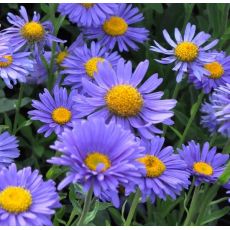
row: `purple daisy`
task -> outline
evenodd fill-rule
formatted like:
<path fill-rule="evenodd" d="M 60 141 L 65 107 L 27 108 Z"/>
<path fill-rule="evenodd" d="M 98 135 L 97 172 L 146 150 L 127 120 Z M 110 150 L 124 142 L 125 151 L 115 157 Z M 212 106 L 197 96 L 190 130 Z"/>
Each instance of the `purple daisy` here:
<path fill-rule="evenodd" d="M 218 126 L 218 132 L 225 136 L 230 137 L 230 84 L 227 83 L 227 84 L 219 86 L 220 87 L 216 88 L 213 94 L 211 102 L 213 109 L 214 107 L 215 113 L 216 118 L 217 116 Z"/>
<path fill-rule="evenodd" d="M 93 42 L 92 41 L 90 48 L 88 48 L 86 43 L 82 48 L 81 48 L 73 50 L 73 52 L 66 58 L 65 59 L 63 63 L 64 69 L 61 73 L 67 75 L 64 80 L 63 84 L 66 85 L 70 86 L 74 88 L 82 88 L 82 79 L 86 78 L 87 79 L 93 80 L 94 76 L 97 71 L 98 63 L 105 61 L 105 60 L 108 61 L 113 68 L 116 68 L 118 61 L 121 57 L 117 52 L 108 52 L 106 48 L 101 46 L 100 44 Z"/>
<path fill-rule="evenodd" d="M 145 167 L 141 169 L 142 175 L 141 183 L 138 184 L 141 192 L 142 192 L 142 200 L 145 202 L 148 196 L 154 204 L 156 197 L 165 200 L 169 196 L 174 199 L 176 199 L 176 195 L 179 195 L 184 188 L 188 188 L 189 183 L 190 185 L 189 176 L 190 175 L 186 170 L 187 166 L 185 162 L 181 160 L 178 154 L 174 154 L 174 150 L 171 146 L 165 147 L 163 149 L 164 139 L 158 136 L 156 136 L 150 141 L 143 141 L 142 144 L 145 148 L 144 152 L 142 152 L 142 156 L 136 160 Z"/>
<path fill-rule="evenodd" d="M 76 119 L 76 113 L 73 109 L 74 104 L 75 104 L 73 100 L 73 96 L 76 95 L 76 91 L 74 90 L 68 95 L 66 88 L 60 88 L 56 85 L 53 90 L 53 97 L 47 89 L 44 89 L 44 93 L 39 94 L 40 101 L 36 100 L 32 100 L 32 105 L 35 109 L 28 112 L 32 120 L 36 120 L 41 121 L 45 125 L 38 129 L 38 133 L 45 133 L 44 136 L 47 137 L 52 133 L 55 132 L 57 135 L 63 132 L 64 128 L 67 127 L 69 128 L 72 127 L 72 121 Z"/>
<path fill-rule="evenodd" d="M 83 120 L 80 122 L 73 122 L 73 130 L 67 129 L 57 138 L 59 138 L 51 148 L 63 153 L 60 157 L 54 157 L 50 160 L 48 162 L 53 164 L 66 166 L 70 169 L 65 179 L 59 184 L 58 189 L 60 190 L 67 185 L 71 183 L 80 183 L 83 187 L 84 191 L 88 191 L 92 188 L 95 196 L 112 202 L 117 208 L 119 204 L 118 190 L 119 186 L 128 187 L 131 182 L 137 184 L 140 174 L 137 169 L 138 163 L 134 160 L 139 157 L 139 154 L 142 149 L 134 136 L 131 132 L 112 122 L 106 125 L 104 119 L 92 119 L 87 121 Z"/>
<path fill-rule="evenodd" d="M 19 152 L 18 145 L 18 141 L 15 136 L 11 136 L 7 131 L 1 134 L 0 135 L 0 169 L 7 166 L 11 164 L 15 158 L 18 158 L 20 154 Z"/>
<path fill-rule="evenodd" d="M 144 83 L 140 83 L 144 78 L 149 66 L 149 61 L 147 60 L 139 64 L 133 74 L 132 71 L 132 65 L 130 61 L 125 64 L 124 60 L 120 59 L 115 71 L 108 62 L 98 63 L 98 72 L 96 73 L 94 78 L 95 82 L 93 83 L 86 79 L 82 79 L 84 91 L 85 91 L 87 95 L 79 95 L 73 98 L 77 102 L 75 108 L 78 113 L 78 117 L 81 118 L 86 116 L 91 117 L 103 117 L 107 122 L 114 121 L 118 124 L 122 125 L 125 129 L 137 129 L 140 135 L 150 140 L 154 134 L 163 132 L 155 126 L 160 123 L 172 125 L 173 121 L 170 119 L 174 114 L 172 110 L 175 106 L 177 101 L 172 99 L 166 100 L 161 99 L 163 95 L 163 92 L 152 92 L 162 83 L 162 79 L 158 78 L 158 74 L 155 74 L 150 77 Z"/>
<path fill-rule="evenodd" d="M 88 39 L 97 39 L 101 44 L 109 49 L 113 49 L 117 43 L 120 52 L 124 51 L 128 51 L 130 48 L 134 50 L 138 50 L 138 47 L 136 43 L 144 43 L 148 39 L 148 35 L 149 31 L 144 28 L 140 27 L 134 27 L 131 25 L 143 20 L 143 14 L 139 12 L 139 9 L 131 4 L 119 4 L 113 15 L 109 17 L 104 21 L 102 25 L 96 28 L 84 28 L 84 33 Z"/>
<path fill-rule="evenodd" d="M 207 103 L 209 102 L 204 102 L 202 105 L 200 110 L 202 114 L 201 119 L 201 123 L 203 127 L 208 129 L 208 130 L 211 134 L 215 134 L 217 131 L 218 123 L 217 118 L 215 114 L 215 110 L 212 105 L 213 104 Z M 212 101 L 212 96 L 210 96 L 209 100 Z"/>
<path fill-rule="evenodd" d="M 61 15 L 65 16 L 67 15 L 70 21 L 74 23 L 76 23 L 80 26 L 90 27 L 93 26 L 98 26 L 102 24 L 103 22 L 107 17 L 108 16 L 113 14 L 115 9 L 117 8 L 117 4 L 97 3 L 76 3 L 72 4 L 66 3 L 68 4 L 61 3 L 63 4 L 59 4 L 58 10 L 61 14 Z"/>
<path fill-rule="evenodd" d="M 56 62 L 59 67 L 64 68 L 63 64 L 62 66 L 64 60 L 69 56 L 69 54 L 73 53 L 73 51 L 80 47 L 83 47 L 84 45 L 84 43 L 83 34 L 80 34 L 72 44 L 67 48 L 66 46 L 64 50 L 62 50 L 58 45 L 57 47 Z"/>
<path fill-rule="evenodd" d="M 35 51 L 35 54 L 38 54 L 42 52 L 45 45 L 49 45 L 50 47 L 51 42 L 59 42 L 63 43 L 64 41 L 59 39 L 52 35 L 53 31 L 53 26 L 50 21 L 40 22 L 40 14 L 35 12 L 31 21 L 29 20 L 27 12 L 25 7 L 21 6 L 19 12 L 20 16 L 15 15 L 11 13 L 8 13 L 7 21 L 13 26 L 3 30 L 3 34 L 8 38 L 15 50 L 23 49 L 27 49 L 29 48 Z"/>
<path fill-rule="evenodd" d="M 216 88 L 220 85 L 222 85 L 226 83 L 230 83 L 230 56 L 226 56 L 225 52 L 222 51 L 218 53 L 214 61 L 210 63 L 204 64 L 204 68 L 209 71 L 209 75 L 204 75 L 200 80 L 195 77 L 193 73 L 189 75 L 189 81 L 194 83 L 195 87 L 198 89 L 203 89 L 204 93 L 209 94 L 212 90 L 212 89 Z"/>
<path fill-rule="evenodd" d="M 15 52 L 12 48 L 10 44 L 11 43 L 1 41 L 0 39 L 0 75 L 3 80 L 8 88 L 12 89 L 14 84 L 15 85 L 16 85 L 18 81 L 22 83 L 26 83 L 26 78 L 32 70 L 33 68 L 33 61 L 29 59 L 30 55 L 30 52 Z"/>
<path fill-rule="evenodd" d="M 202 45 L 207 42 L 211 35 L 204 32 L 199 32 L 195 37 L 196 26 L 188 23 L 185 29 L 184 36 L 183 38 L 181 34 L 178 29 L 179 28 L 175 28 L 175 33 L 174 31 L 176 42 L 173 41 L 167 31 L 163 29 L 163 35 L 165 39 L 172 48 L 172 49 L 168 50 L 164 48 L 158 43 L 154 40 L 155 46 L 151 46 L 151 50 L 155 52 L 167 55 L 168 57 L 163 58 L 160 60 L 154 59 L 158 62 L 162 64 L 170 64 L 175 62 L 175 67 L 174 65 L 173 71 L 179 72 L 177 74 L 176 81 L 179 82 L 182 80 L 184 73 L 189 73 L 193 74 L 196 78 L 200 80 L 203 75 L 207 75 L 210 73 L 204 68 L 204 64 L 210 63 L 216 60 L 215 59 L 216 53 L 208 53 L 207 51 L 213 47 L 218 43 L 218 38 L 202 48 Z"/>
<path fill-rule="evenodd" d="M 200 183 L 204 182 L 211 183 L 215 183 L 224 170 L 227 162 L 229 158 L 229 155 L 227 154 L 216 153 L 216 147 L 209 149 L 210 147 L 208 142 L 204 143 L 203 147 L 201 148 L 199 143 L 195 143 L 194 141 L 190 141 L 187 146 L 183 145 L 182 149 L 178 149 L 181 158 L 186 162 L 188 171 L 191 175 L 195 176 L 195 184 L 197 187 Z"/>
<path fill-rule="evenodd" d="M 45 226 L 53 225 L 51 219 L 52 215 L 56 212 L 53 210 L 60 207 L 58 194 L 55 187 L 55 183 L 51 180 L 44 182 L 39 174 L 38 170 L 32 171 L 30 167 L 28 167 L 18 171 L 15 164 L 12 164 L 8 169 L 4 168 L 0 173 L 0 226 L 42 226 L 47 225 Z"/>

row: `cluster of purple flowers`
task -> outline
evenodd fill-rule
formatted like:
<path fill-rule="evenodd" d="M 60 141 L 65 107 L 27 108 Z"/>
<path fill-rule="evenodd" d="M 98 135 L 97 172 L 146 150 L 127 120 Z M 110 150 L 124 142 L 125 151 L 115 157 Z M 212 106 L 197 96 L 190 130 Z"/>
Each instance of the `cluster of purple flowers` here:
<path fill-rule="evenodd" d="M 51 148 L 61 153 L 47 161 L 52 164 L 63 166 L 68 169 L 66 176 L 58 186 L 59 191 L 71 183 L 79 183 L 85 192 L 92 190 L 95 197 L 103 201 L 112 202 L 115 207 L 120 207 L 119 188 L 124 188 L 126 197 L 140 188 L 143 203 L 149 198 L 154 204 L 157 197 L 164 200 L 169 196 L 174 199 L 190 186 L 191 177 L 195 177 L 195 186 L 205 183 L 215 183 L 224 171 L 228 160 L 228 155 L 217 153 L 216 147 L 210 148 L 208 141 L 201 147 L 199 143 L 192 141 L 175 151 L 172 146 L 164 146 L 165 139 L 159 136 L 162 132 L 162 125 L 173 125 L 174 108 L 178 102 L 174 99 L 163 99 L 164 93 L 156 90 L 164 80 L 155 73 L 148 77 L 149 61 L 145 59 L 134 68 L 132 63 L 123 59 L 120 54 L 125 51 L 138 49 L 137 43 L 144 43 L 148 38 L 148 29 L 132 26 L 143 20 L 143 14 L 131 4 L 75 3 L 77 4 L 59 4 L 58 11 L 61 15 L 66 16 L 73 23 L 77 24 L 81 32 L 72 45 L 67 48 L 56 44 L 54 72 L 58 73 L 55 86 L 51 92 L 45 88 L 43 93 L 39 93 L 39 100 L 32 100 L 33 109 L 28 113 L 31 119 L 43 123 L 37 132 L 47 137 L 55 133 L 57 138 Z M 194 83 L 195 87 L 208 93 L 215 89 L 210 99 L 211 103 L 205 103 L 202 108 L 202 124 L 212 132 L 218 131 L 225 135 L 230 136 L 230 81 L 230 57 L 223 52 L 209 50 L 217 44 L 217 39 L 204 46 L 211 36 L 203 31 L 195 35 L 196 26 L 188 23 L 183 37 L 176 27 L 175 32 L 175 41 L 173 41 L 167 31 L 163 31 L 164 37 L 172 48 L 168 51 L 155 41 L 150 50 L 169 56 L 156 61 L 163 64 L 175 63 L 173 70 L 177 72 L 177 83 L 182 80 L 184 73 L 188 74 L 189 81 Z M 37 170 L 33 171 L 30 167 L 18 171 L 13 160 L 19 156 L 18 143 L 15 138 L 6 132 L 0 135 L 0 225 L 52 225 L 51 219 L 55 209 L 60 207 L 59 198 L 53 180 L 43 181 Z M 25 8 L 20 7 L 20 16 L 9 13 L 7 19 L 12 26 L 0 32 L 0 76 L 11 89 L 16 82 L 41 84 L 46 78 L 47 72 L 44 63 L 45 59 L 47 63 L 52 59 L 51 42 L 65 43 L 53 35 L 53 25 L 50 21 L 40 22 L 40 15 L 35 12 L 32 20 L 29 19 Z"/>

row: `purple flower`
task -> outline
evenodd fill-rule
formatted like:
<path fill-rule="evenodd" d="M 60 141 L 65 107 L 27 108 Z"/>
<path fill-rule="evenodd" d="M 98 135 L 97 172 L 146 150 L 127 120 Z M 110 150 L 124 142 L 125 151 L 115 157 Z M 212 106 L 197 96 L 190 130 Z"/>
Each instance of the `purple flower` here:
<path fill-rule="evenodd" d="M 13 50 L 11 46 L 12 44 L 7 41 L 8 40 L 4 41 L 0 39 L 0 75 L 3 80 L 8 88 L 12 89 L 14 84 L 15 85 L 16 85 L 18 81 L 22 83 L 26 83 L 26 78 L 32 70 L 33 68 L 33 63 L 31 59 L 30 61 L 29 55 L 30 57 L 30 52 L 17 52 Z"/>
<path fill-rule="evenodd" d="M 19 157 L 18 141 L 15 136 L 11 136 L 8 132 L 3 132 L 5 133 L 0 134 L 0 169 L 9 165 L 13 162 L 14 159 Z"/>
<path fill-rule="evenodd" d="M 214 62 L 216 54 L 214 53 L 208 53 L 207 51 L 213 47 L 218 43 L 218 38 L 202 48 L 202 45 L 207 42 L 211 35 L 204 32 L 199 32 L 195 37 L 196 26 L 188 23 L 185 29 L 184 36 L 183 38 L 177 27 L 174 33 L 176 42 L 173 41 L 167 31 L 163 29 L 163 34 L 165 39 L 172 48 L 172 49 L 168 50 L 164 48 L 158 43 L 154 40 L 155 46 L 151 46 L 151 50 L 158 53 L 164 54 L 168 56 L 159 60 L 156 59 L 156 61 L 162 64 L 170 64 L 175 62 L 175 67 L 174 65 L 173 71 L 179 72 L 177 74 L 176 82 L 180 82 L 182 80 L 184 73 L 189 73 L 193 74 L 196 78 L 200 80 L 204 74 L 208 75 L 210 73 L 204 68 L 204 64 Z"/>
<path fill-rule="evenodd" d="M 82 79 L 86 79 L 93 80 L 95 74 L 98 70 L 98 63 L 106 61 L 108 61 L 113 68 L 116 68 L 118 61 L 121 57 L 119 56 L 117 52 L 108 52 L 106 48 L 101 46 L 100 44 L 93 42 L 92 41 L 90 48 L 88 48 L 86 43 L 82 48 L 80 48 L 73 50 L 71 54 L 67 56 L 63 62 L 64 70 L 60 73 L 67 75 L 64 80 L 64 85 L 66 85 L 70 86 L 74 88 L 82 88 Z"/>
<path fill-rule="evenodd" d="M 192 72 L 189 76 L 189 81 L 194 83 L 194 84 L 197 89 L 203 89 L 204 93 L 209 93 L 220 85 L 222 85 L 226 83 L 230 83 L 230 56 L 226 56 L 226 53 L 222 51 L 222 52 L 217 53 L 217 55 L 214 61 L 210 63 L 204 64 L 204 68 L 209 71 L 209 74 L 204 74 L 204 75 L 200 80 L 195 77 L 193 73 Z"/>
<path fill-rule="evenodd" d="M 32 105 L 35 109 L 28 113 L 31 117 L 32 120 L 36 120 L 41 121 L 45 125 L 38 129 L 38 133 L 45 133 L 44 136 L 47 137 L 52 133 L 55 132 L 57 135 L 63 132 L 64 128 L 67 127 L 69 128 L 72 127 L 72 122 L 76 117 L 76 113 L 73 109 L 74 102 L 72 97 L 77 94 L 75 90 L 71 91 L 69 96 L 65 88 L 60 88 L 56 86 L 53 91 L 53 95 L 51 95 L 47 89 L 44 89 L 44 93 L 39 94 L 40 101 L 36 100 L 32 100 Z"/>
<path fill-rule="evenodd" d="M 65 16 L 67 15 L 70 21 L 74 23 L 76 23 L 80 26 L 90 27 L 93 26 L 98 26 L 102 24 L 103 22 L 108 16 L 113 14 L 115 9 L 117 8 L 117 4 L 99 3 L 76 3 L 72 4 L 66 3 L 68 4 L 61 3 L 63 4 L 59 4 L 58 10 L 61 14 L 61 15 Z"/>
<path fill-rule="evenodd" d="M 35 52 L 35 56 L 39 54 L 43 51 L 45 44 L 50 46 L 53 41 L 62 43 L 66 41 L 64 41 L 59 39 L 52 35 L 53 31 L 53 26 L 50 21 L 40 22 L 40 15 L 35 12 L 31 21 L 29 18 L 25 7 L 21 6 L 20 11 L 19 9 L 20 16 L 15 15 L 11 13 L 8 13 L 7 21 L 13 26 L 3 30 L 3 35 L 5 35 L 16 51 L 17 50 L 22 49 L 26 50 L 29 48 Z"/>
<path fill-rule="evenodd" d="M 112 122 L 106 125 L 103 119 L 92 119 L 87 121 L 75 122 L 73 124 L 73 130 L 65 129 L 63 133 L 57 138 L 59 138 L 52 147 L 54 149 L 63 153 L 60 157 L 54 157 L 50 160 L 48 162 L 53 164 L 66 166 L 70 169 L 64 180 L 59 184 L 58 188 L 59 190 L 71 183 L 80 183 L 83 187 L 84 191 L 88 191 L 92 188 L 95 196 L 107 201 L 111 201 L 117 208 L 119 205 L 118 189 L 120 185 L 124 187 L 129 187 L 129 185 L 134 183 L 137 184 L 140 174 L 137 169 L 138 163 L 134 160 L 138 157 L 141 150 L 135 136 L 130 131 L 122 129 L 122 127 Z"/>
<path fill-rule="evenodd" d="M 144 43 L 147 39 L 149 31 L 144 28 L 138 27 L 134 27 L 131 25 L 143 20 L 143 14 L 139 12 L 139 9 L 131 4 L 118 4 L 117 8 L 113 14 L 105 20 L 101 26 L 94 28 L 84 28 L 84 31 L 83 31 L 87 38 L 92 39 L 97 39 L 101 44 L 109 49 L 113 49 L 117 43 L 120 52 L 129 50 L 129 48 L 135 50 L 139 49 L 136 43 Z"/>
<path fill-rule="evenodd" d="M 152 92 L 162 83 L 162 79 L 158 79 L 158 74 L 155 74 L 150 77 L 143 83 L 141 83 L 145 76 L 149 67 L 149 63 L 147 60 L 139 64 L 133 74 L 132 71 L 132 65 L 130 61 L 125 64 L 124 60 L 120 58 L 116 70 L 111 67 L 110 63 L 106 62 L 98 64 L 98 71 L 95 75 L 94 79 L 94 83 L 86 79 L 82 80 L 84 90 L 87 95 L 79 95 L 74 98 L 76 102 L 75 108 L 80 119 L 86 116 L 95 118 L 102 117 L 108 122 L 113 121 L 121 125 L 126 129 L 137 130 L 140 135 L 146 138 L 151 139 L 154 134 L 163 132 L 155 126 L 160 123 L 169 125 L 173 124 L 171 118 L 174 114 L 172 110 L 176 104 L 176 100 L 162 100 L 163 92 Z"/>
<path fill-rule="evenodd" d="M 174 154 L 173 148 L 170 146 L 163 148 L 164 138 L 156 136 L 150 141 L 145 141 L 141 143 L 145 148 L 144 152 L 142 152 L 142 156 L 136 160 L 139 162 L 145 167 L 139 170 L 143 173 L 142 174 L 141 183 L 139 183 L 139 187 L 142 194 L 142 200 L 145 202 L 148 196 L 152 202 L 155 202 L 156 197 L 166 200 L 167 195 L 176 200 L 176 195 L 179 195 L 183 188 L 187 188 L 190 183 L 189 178 L 189 174 L 186 170 L 187 167 L 185 162 L 176 154 Z"/>
<path fill-rule="evenodd" d="M 0 226 L 42 226 L 46 225 L 47 226 L 52 225 L 51 218 L 54 213 L 56 212 L 53 210 L 60 207 L 59 198 L 55 187 L 55 183 L 51 180 L 44 182 L 39 174 L 38 170 L 32 171 L 30 167 L 24 168 L 21 170 L 17 171 L 16 165 L 12 164 L 8 169 L 4 168 L 0 173 Z"/>
<path fill-rule="evenodd" d="M 216 147 L 209 149 L 210 147 L 208 142 L 204 143 L 203 147 L 201 148 L 199 143 L 195 143 L 194 141 L 190 141 L 187 146 L 183 145 L 182 149 L 178 149 L 181 158 L 186 162 L 188 171 L 191 175 L 195 176 L 195 184 L 197 187 L 200 183 L 204 182 L 209 183 L 215 183 L 224 170 L 227 162 L 229 158 L 229 155 L 227 154 L 216 153 Z"/>

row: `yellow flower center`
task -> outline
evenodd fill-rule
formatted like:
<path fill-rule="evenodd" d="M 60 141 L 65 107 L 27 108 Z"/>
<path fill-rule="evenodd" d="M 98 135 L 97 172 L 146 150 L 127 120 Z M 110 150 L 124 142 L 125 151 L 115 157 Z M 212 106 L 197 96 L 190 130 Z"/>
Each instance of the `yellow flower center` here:
<path fill-rule="evenodd" d="M 217 79 L 222 78 L 220 77 L 224 74 L 224 70 L 222 65 L 218 62 L 213 62 L 211 63 L 206 64 L 205 63 L 204 68 L 209 71 L 211 75 L 209 77 L 213 79 Z"/>
<path fill-rule="evenodd" d="M 177 45 L 174 51 L 176 57 L 181 61 L 186 62 L 190 62 L 194 61 L 197 57 L 198 55 L 199 49 L 197 45 L 191 42 L 181 42 L 181 43 Z"/>
<path fill-rule="evenodd" d="M 166 167 L 164 163 L 158 158 L 154 156 L 150 155 L 147 155 L 141 158 L 138 158 L 138 161 L 143 164 L 145 165 L 146 169 L 146 176 L 151 178 L 158 177 L 166 170 Z"/>
<path fill-rule="evenodd" d="M 28 190 L 21 187 L 15 186 L 10 186 L 1 191 L 0 194 L 0 204 L 1 208 L 11 213 L 21 213 L 27 211 L 30 207 L 32 203 L 32 196 L 30 192 Z"/>
<path fill-rule="evenodd" d="M 107 169 L 111 167 L 111 163 L 108 157 L 104 154 L 97 152 L 93 152 L 91 153 L 86 157 L 84 161 L 87 167 L 92 170 L 95 171 L 96 171 L 97 167 L 99 164 L 103 164 L 104 166 L 102 170 L 103 172 L 107 170 Z"/>
<path fill-rule="evenodd" d="M 82 5 L 86 8 L 88 9 L 92 7 L 95 3 L 81 3 L 81 5 Z"/>
<path fill-rule="evenodd" d="M 70 111 L 67 109 L 63 107 L 60 107 L 56 108 L 54 111 L 53 109 L 52 115 L 52 119 L 57 123 L 61 125 L 65 124 L 71 120 L 72 115 L 71 111 Z"/>
<path fill-rule="evenodd" d="M 13 57 L 10 55 L 4 55 L 3 58 L 4 58 L 8 61 L 0 61 L 0 68 L 5 68 L 11 65 L 13 61 Z"/>
<path fill-rule="evenodd" d="M 207 176 L 211 176 L 213 174 L 213 170 L 212 166 L 207 163 L 203 162 L 196 162 L 195 164 L 194 162 L 193 169 L 194 171 L 200 174 Z"/>
<path fill-rule="evenodd" d="M 130 85 L 124 85 L 126 84 L 122 85 L 117 85 L 111 88 L 107 93 L 105 97 L 105 99 L 108 109 L 113 113 L 119 116 L 125 117 L 136 116 L 140 111 L 143 105 L 143 100 L 142 96 L 138 91 L 137 89 Z"/>
<path fill-rule="evenodd" d="M 43 39 L 45 34 L 45 30 L 43 26 L 40 23 L 32 21 L 27 23 L 22 27 L 21 32 L 22 36 L 30 42 L 37 42 Z"/>
<path fill-rule="evenodd" d="M 68 53 L 66 50 L 64 51 L 59 52 L 56 58 L 56 61 L 59 66 L 61 65 L 64 60 L 68 55 Z"/>
<path fill-rule="evenodd" d="M 85 67 L 86 73 L 87 73 L 89 77 L 93 78 L 95 73 L 98 71 L 97 66 L 99 62 L 102 62 L 106 59 L 99 57 L 94 57 L 90 59 L 85 63 Z"/>
<path fill-rule="evenodd" d="M 125 34 L 128 28 L 128 25 L 124 19 L 120 17 L 114 16 L 112 16 L 112 17 L 104 22 L 103 27 L 104 32 L 109 35 L 114 36 L 119 36 Z"/>

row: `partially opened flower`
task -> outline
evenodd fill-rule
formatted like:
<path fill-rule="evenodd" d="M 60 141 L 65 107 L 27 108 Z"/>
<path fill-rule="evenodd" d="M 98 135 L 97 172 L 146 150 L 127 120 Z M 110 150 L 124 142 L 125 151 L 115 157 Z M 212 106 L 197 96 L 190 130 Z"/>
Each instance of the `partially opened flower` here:
<path fill-rule="evenodd" d="M 222 51 L 222 52 L 217 53 L 217 55 L 214 62 L 209 63 L 205 64 L 204 67 L 207 71 L 208 69 L 209 74 L 204 74 L 204 75 L 200 80 L 195 77 L 193 73 L 192 72 L 189 76 L 189 81 L 194 83 L 195 87 L 198 89 L 203 89 L 204 93 L 209 93 L 220 85 L 224 85 L 226 83 L 230 83 L 230 56 L 226 56 L 226 53 Z"/>
<path fill-rule="evenodd" d="M 177 72 L 177 76 L 176 81 L 179 82 L 182 80 L 184 74 L 189 72 L 194 75 L 197 79 L 201 80 L 201 79 L 204 74 L 208 75 L 210 73 L 204 67 L 204 65 L 215 61 L 216 53 L 206 52 L 213 47 L 218 43 L 218 39 L 215 40 L 208 44 L 203 46 L 208 40 L 212 36 L 204 32 L 199 32 L 195 37 L 196 26 L 188 23 L 185 29 L 183 38 L 177 27 L 174 33 L 176 41 L 173 41 L 167 31 L 163 29 L 163 34 L 165 39 L 172 48 L 172 49 L 168 50 L 162 47 L 158 42 L 154 41 L 155 45 L 151 46 L 151 50 L 155 52 L 167 55 L 167 57 L 161 59 L 156 61 L 162 64 L 170 64 L 175 62 L 175 66 L 172 70 Z"/>
<path fill-rule="evenodd" d="M 19 82 L 24 83 L 26 82 L 26 78 L 33 69 L 33 62 L 30 58 L 30 52 L 17 52 L 13 50 L 10 42 L 6 41 L 1 41 L 0 39 L 0 76 L 3 80 L 8 88 L 13 88 L 13 85 L 16 85 L 18 81 Z"/>
<path fill-rule="evenodd" d="M 40 22 L 40 15 L 34 11 L 34 14 L 32 20 L 30 20 L 26 11 L 25 7 L 21 6 L 20 11 L 19 9 L 20 16 L 15 15 L 9 12 L 7 19 L 12 26 L 4 30 L 3 33 L 11 43 L 15 50 L 24 49 L 24 50 L 29 48 L 34 51 L 35 49 L 35 55 L 36 55 L 42 52 L 45 45 L 51 45 L 53 41 L 58 42 L 66 42 L 57 38 L 53 34 L 53 26 L 50 21 Z"/>
<path fill-rule="evenodd" d="M 84 45 L 83 34 L 80 34 L 73 43 L 69 47 L 62 50 L 58 45 L 57 48 L 56 62 L 58 66 L 64 68 L 63 63 L 66 58 L 72 53 L 74 53 L 72 52 L 76 50 L 75 49 L 82 47 Z"/>
<path fill-rule="evenodd" d="M 101 26 L 94 28 L 84 28 L 84 32 L 89 39 L 97 39 L 101 44 L 109 49 L 113 49 L 117 45 L 120 52 L 124 51 L 128 51 L 130 48 L 134 50 L 138 49 L 137 43 L 144 43 L 148 39 L 148 35 L 149 31 L 147 29 L 140 27 L 133 27 L 132 25 L 139 22 L 143 20 L 143 14 L 139 12 L 139 9 L 131 4 L 118 4 L 117 8 L 113 14 L 105 20 Z"/>
<path fill-rule="evenodd" d="M 8 169 L 4 168 L 0 173 L 0 225 L 3 226 L 46 226 L 53 225 L 51 219 L 52 215 L 55 213 L 55 209 L 60 207 L 58 193 L 56 192 L 55 183 L 51 180 L 45 182 L 39 174 L 38 170 L 32 171 L 30 167 L 24 168 L 21 170 L 17 171 L 16 165 L 12 164 Z"/>
<path fill-rule="evenodd" d="M 103 117 L 107 123 L 114 121 L 118 124 L 122 125 L 125 129 L 137 130 L 139 134 L 150 140 L 154 134 L 163 132 L 155 126 L 160 123 L 169 125 L 173 124 L 172 120 L 170 119 L 174 114 L 172 110 L 176 104 L 176 100 L 168 99 L 161 99 L 163 95 L 163 92 L 152 92 L 162 83 L 162 79 L 158 78 L 158 74 L 155 74 L 150 77 L 143 84 L 142 81 L 145 76 L 149 66 L 149 62 L 147 60 L 139 64 L 133 74 L 132 65 L 130 61 L 125 64 L 124 60 L 120 58 L 116 70 L 114 70 L 109 62 L 98 63 L 98 71 L 95 75 L 93 83 L 87 79 L 83 79 L 83 87 L 86 94 L 85 96 L 79 95 L 74 98 L 76 102 L 75 108 L 78 113 L 79 118 L 87 116 L 96 118 L 99 117 Z"/>
<path fill-rule="evenodd" d="M 87 79 L 93 80 L 95 73 L 97 73 L 98 69 L 98 63 L 103 62 L 106 60 L 110 63 L 111 67 L 116 68 L 118 61 L 121 57 L 120 56 L 117 52 L 108 52 L 108 51 L 104 46 L 103 48 L 100 44 L 93 42 L 92 42 L 90 46 L 90 48 L 88 48 L 86 43 L 82 48 L 80 48 L 73 50 L 71 54 L 67 56 L 62 64 L 65 68 L 64 69 L 61 73 L 67 75 L 64 80 L 63 84 L 66 85 L 70 86 L 74 88 L 82 88 L 82 79 L 86 78 Z"/>
<path fill-rule="evenodd" d="M 224 170 L 227 162 L 229 158 L 229 155 L 227 154 L 216 153 L 216 147 L 214 147 L 210 149 L 209 143 L 208 142 L 204 143 L 203 147 L 201 148 L 200 144 L 193 141 L 190 141 L 187 146 L 183 145 L 182 149 L 178 149 L 181 158 L 186 162 L 188 171 L 191 175 L 195 176 L 195 184 L 196 186 L 203 182 L 210 183 L 215 183 Z"/>
<path fill-rule="evenodd" d="M 136 160 L 144 166 L 144 169 L 139 169 L 142 173 L 142 178 L 138 185 L 142 194 L 142 200 L 145 201 L 149 197 L 153 203 L 157 197 L 164 200 L 169 196 L 174 199 L 176 199 L 176 196 L 179 195 L 184 188 L 187 188 L 190 183 L 189 178 L 189 174 L 186 170 L 187 167 L 185 162 L 180 159 L 179 155 L 175 154 L 171 146 L 163 147 L 164 142 L 164 138 L 156 136 L 150 141 L 143 141 L 142 144 L 145 148 L 144 152 L 142 152 L 143 155 Z"/>
<path fill-rule="evenodd" d="M 135 137 L 131 132 L 112 122 L 106 125 L 104 119 L 92 119 L 92 120 L 77 122 L 73 124 L 73 130 L 65 129 L 63 133 L 57 138 L 59 138 L 52 147 L 54 149 L 62 153 L 61 157 L 53 157 L 49 162 L 53 164 L 66 166 L 70 169 L 65 179 L 60 183 L 58 188 L 61 189 L 71 183 L 80 183 L 85 191 L 93 190 L 95 196 L 104 200 L 112 202 L 117 208 L 119 205 L 118 189 L 121 184 L 124 187 L 129 187 L 131 183 L 137 184 L 140 174 L 137 169 L 135 159 L 139 157 L 141 149 Z"/>
<path fill-rule="evenodd" d="M 68 16 L 69 20 L 74 23 L 76 23 L 80 26 L 93 27 L 101 25 L 104 20 L 110 15 L 114 13 L 114 11 L 117 7 L 117 4 L 105 3 L 63 3 L 58 5 L 58 12 L 59 12 L 64 16 Z"/>
<path fill-rule="evenodd" d="M 9 165 L 13 162 L 15 158 L 19 157 L 18 141 L 15 136 L 11 136 L 6 130 L 4 133 L 0 134 L 0 169 Z"/>
<path fill-rule="evenodd" d="M 30 115 L 32 120 L 36 120 L 41 121 L 45 125 L 38 129 L 38 133 L 45 133 L 44 136 L 46 137 L 50 135 L 50 134 L 54 132 L 58 135 L 63 131 L 65 127 L 72 127 L 72 122 L 76 117 L 76 113 L 73 109 L 74 102 L 73 100 L 73 96 L 76 95 L 76 91 L 71 91 L 69 95 L 66 89 L 55 86 L 52 96 L 47 89 L 44 89 L 44 93 L 39 94 L 40 101 L 36 100 L 32 100 L 32 105 L 35 109 L 27 113 Z"/>

